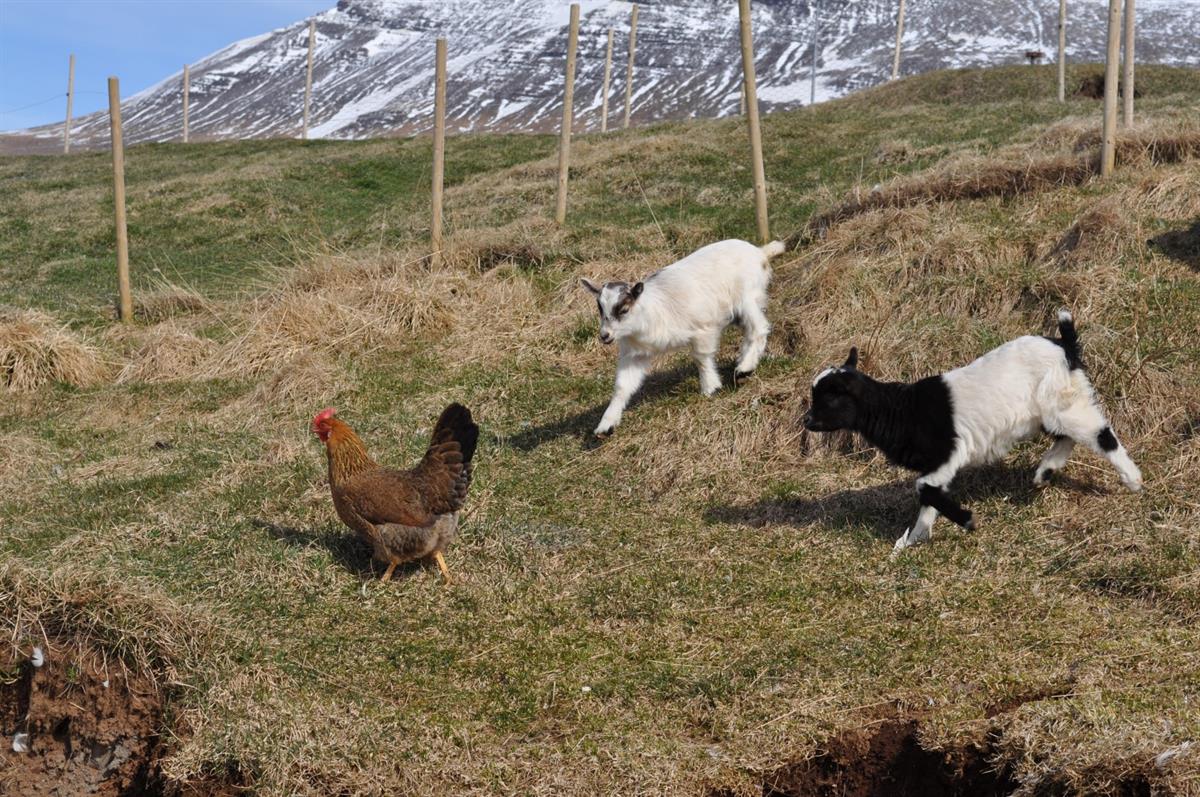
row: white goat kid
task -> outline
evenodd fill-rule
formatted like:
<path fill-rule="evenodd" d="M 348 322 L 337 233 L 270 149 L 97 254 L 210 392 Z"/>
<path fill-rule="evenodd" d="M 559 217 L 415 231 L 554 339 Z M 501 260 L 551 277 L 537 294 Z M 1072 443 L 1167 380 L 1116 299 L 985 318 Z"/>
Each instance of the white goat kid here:
<path fill-rule="evenodd" d="M 708 397 L 722 386 L 715 360 L 723 330 L 735 321 L 742 326 L 744 335 L 734 381 L 752 375 L 766 346 L 770 326 L 765 313 L 770 276 L 769 258 L 784 252 L 784 244 L 778 241 L 759 247 L 742 240 L 725 240 L 702 248 L 633 285 L 623 282 L 607 282 L 600 286 L 585 278 L 580 283 L 596 297 L 600 318 L 600 340 L 606 344 L 618 341 L 619 357 L 613 396 L 594 433 L 598 436 L 609 434 L 619 424 L 625 407 L 642 384 L 656 355 L 689 346 L 699 367 L 700 391 Z"/>

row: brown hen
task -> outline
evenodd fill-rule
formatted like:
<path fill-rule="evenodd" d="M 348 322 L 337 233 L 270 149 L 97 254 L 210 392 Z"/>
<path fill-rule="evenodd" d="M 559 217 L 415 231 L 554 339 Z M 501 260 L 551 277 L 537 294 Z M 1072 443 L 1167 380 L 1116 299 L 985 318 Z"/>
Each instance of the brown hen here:
<path fill-rule="evenodd" d="M 431 443 L 421 463 L 409 470 L 388 469 L 372 460 L 361 440 L 347 424 L 334 417 L 336 410 L 328 407 L 312 419 L 312 431 L 326 444 L 329 479 L 334 506 L 340 519 L 371 546 L 374 558 L 388 563 L 382 581 L 387 582 L 398 564 L 433 556 L 447 583 L 451 580 L 442 552 L 457 533 L 457 513 L 463 505 L 471 479 L 471 462 L 475 451 L 479 430 L 467 408 L 454 402 L 443 411 L 433 431 Z"/>

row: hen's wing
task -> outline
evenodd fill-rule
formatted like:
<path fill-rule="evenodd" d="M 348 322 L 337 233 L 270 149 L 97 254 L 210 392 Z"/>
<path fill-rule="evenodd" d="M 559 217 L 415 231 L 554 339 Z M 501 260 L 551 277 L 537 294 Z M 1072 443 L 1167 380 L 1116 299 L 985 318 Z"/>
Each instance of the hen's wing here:
<path fill-rule="evenodd" d="M 377 468 L 362 472 L 346 480 L 334 488 L 335 502 L 344 506 L 354 516 L 374 526 L 391 523 L 420 527 L 430 525 L 437 517 L 424 506 L 419 492 L 413 482 L 409 472 Z"/>
<path fill-rule="evenodd" d="M 470 468 L 478 437 L 478 427 L 473 423 L 469 410 L 458 404 L 451 404 L 442 414 L 433 432 L 431 443 L 422 461 L 413 469 L 406 471 L 377 468 L 359 473 L 339 485 L 337 489 L 338 496 L 357 516 L 374 525 L 393 523 L 413 527 L 426 527 L 434 523 L 438 516 L 458 511 L 462 506 L 470 481 Z"/>

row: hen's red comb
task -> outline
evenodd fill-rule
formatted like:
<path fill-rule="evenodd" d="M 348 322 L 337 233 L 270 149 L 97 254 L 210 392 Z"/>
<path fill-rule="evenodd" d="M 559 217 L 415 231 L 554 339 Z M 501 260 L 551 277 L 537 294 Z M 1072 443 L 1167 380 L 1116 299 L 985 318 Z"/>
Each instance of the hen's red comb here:
<path fill-rule="evenodd" d="M 324 409 L 315 415 L 312 421 L 312 425 L 314 429 L 323 423 L 326 422 L 336 414 L 337 410 L 333 407 L 329 407 Z"/>

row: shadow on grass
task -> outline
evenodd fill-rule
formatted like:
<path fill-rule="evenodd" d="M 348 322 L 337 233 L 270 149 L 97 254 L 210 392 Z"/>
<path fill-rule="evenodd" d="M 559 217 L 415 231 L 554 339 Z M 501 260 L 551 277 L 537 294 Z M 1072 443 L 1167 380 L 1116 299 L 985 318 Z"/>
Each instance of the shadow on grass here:
<path fill-rule="evenodd" d="M 375 579 L 383 575 L 383 568 L 375 568 L 370 548 L 351 532 L 336 529 L 310 530 L 284 526 L 255 518 L 250 520 L 251 524 L 266 531 L 272 538 L 296 548 L 318 547 L 327 550 L 335 562 L 364 581 Z M 397 567 L 391 580 L 405 578 L 426 568 L 422 562 L 414 561 Z"/>
<path fill-rule="evenodd" d="M 318 547 L 327 550 L 333 560 L 346 569 L 363 577 L 368 577 L 373 573 L 371 552 L 368 546 L 348 531 L 330 528 L 318 530 L 295 528 L 272 523 L 254 517 L 250 522 L 253 526 L 264 530 L 273 538 L 295 548 L 305 548 Z"/>
<path fill-rule="evenodd" d="M 1200 272 L 1200 218 L 1187 229 L 1168 231 L 1150 239 L 1147 243 L 1162 254 L 1183 264 L 1195 270 Z"/>
<path fill-rule="evenodd" d="M 892 542 L 914 522 L 918 508 L 914 476 L 875 486 L 843 490 L 813 499 L 795 498 L 769 498 L 745 505 L 713 505 L 705 511 L 705 522 L 735 524 L 758 527 L 774 524 L 786 524 L 801 527 L 818 524 L 831 530 L 844 531 L 866 528 L 874 537 Z M 1022 506 L 1033 502 L 1042 488 L 1032 486 L 1033 469 L 994 464 L 964 471 L 952 485 L 951 494 L 970 510 L 975 503 L 1002 496 L 1007 502 Z M 1056 473 L 1052 481 L 1053 489 L 1066 489 L 1076 492 L 1096 492 L 1093 486 Z M 995 519 L 975 513 L 975 522 L 981 526 Z M 943 517 L 939 523 L 948 523 Z"/>
<path fill-rule="evenodd" d="M 563 437 L 574 437 L 578 439 L 583 449 L 592 449 L 602 444 L 603 440 L 595 437 L 592 433 L 608 404 L 607 399 L 603 404 L 548 423 L 532 426 L 509 438 L 507 444 L 520 451 L 530 451 L 544 444 Z M 626 409 L 626 416 L 646 402 L 659 399 L 672 393 L 685 381 L 696 373 L 695 367 L 690 365 L 680 365 L 667 370 L 652 371 L 642 388 L 633 398 Z M 731 380 L 725 379 L 725 386 L 729 385 Z"/>

